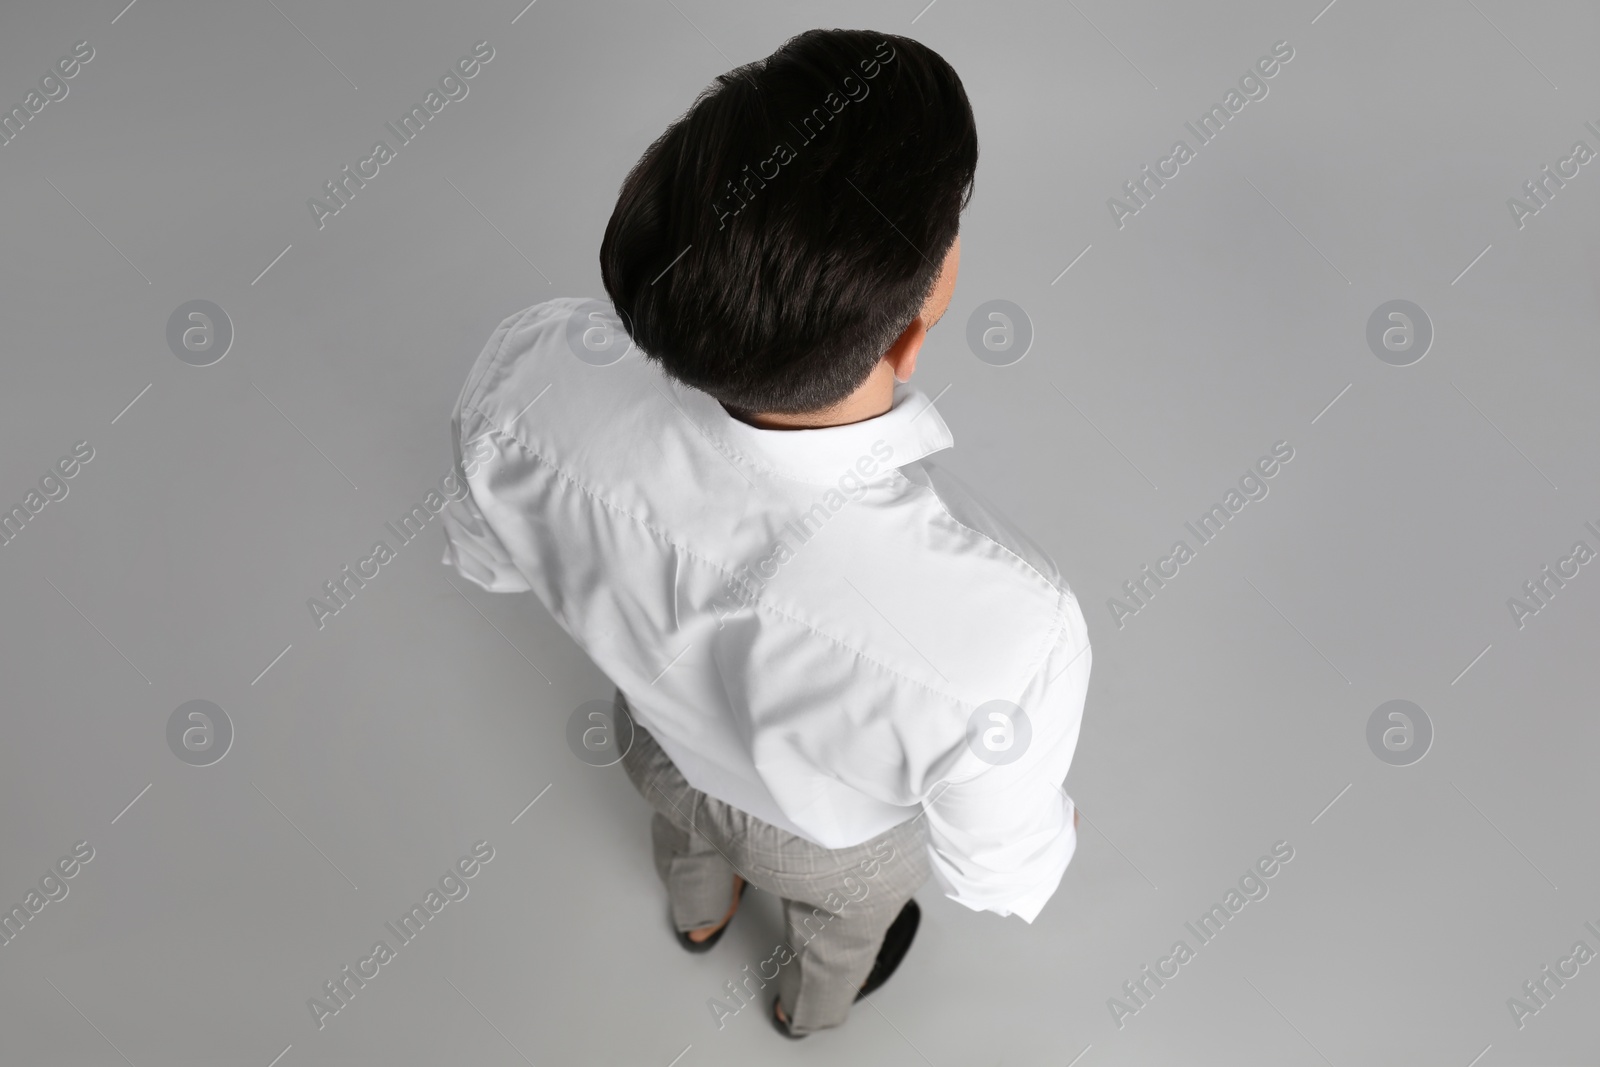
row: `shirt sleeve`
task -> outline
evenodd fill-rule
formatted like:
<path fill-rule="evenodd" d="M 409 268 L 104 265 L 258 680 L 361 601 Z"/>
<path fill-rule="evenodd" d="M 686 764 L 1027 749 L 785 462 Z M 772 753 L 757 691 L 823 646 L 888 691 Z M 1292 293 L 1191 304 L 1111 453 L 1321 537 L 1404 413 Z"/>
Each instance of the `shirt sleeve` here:
<path fill-rule="evenodd" d="M 1055 892 L 1076 848 L 1073 802 L 1061 787 L 1077 745 L 1091 662 L 1086 626 L 1075 598 L 1065 591 L 1060 636 L 1017 704 L 1032 731 L 1022 756 L 1010 763 L 986 766 L 972 777 L 935 787 L 923 804 L 930 828 L 929 846 L 934 878 L 949 898 L 973 910 L 1017 915 L 1031 924 Z M 1013 738 L 1024 736 L 1013 722 Z"/>
<path fill-rule="evenodd" d="M 475 494 L 485 491 L 486 480 L 463 472 L 458 438 L 456 477 L 463 491 L 459 497 L 449 496 L 441 514 L 446 543 L 441 562 L 455 567 L 461 576 L 490 592 L 524 592 L 531 588 L 527 580 L 515 566 L 508 551 L 485 517 Z M 485 436 L 468 448 L 475 448 L 492 439 Z"/>
<path fill-rule="evenodd" d="M 496 427 L 472 405 L 486 372 L 498 358 L 508 332 L 520 316 L 514 316 L 502 322 L 488 342 L 463 387 L 450 423 L 454 466 L 441 515 L 446 544 L 441 562 L 455 567 L 461 576 L 490 592 L 523 592 L 531 588 L 525 576 L 516 568 L 505 545 L 483 514 L 490 497 L 490 476 L 499 457 Z"/>

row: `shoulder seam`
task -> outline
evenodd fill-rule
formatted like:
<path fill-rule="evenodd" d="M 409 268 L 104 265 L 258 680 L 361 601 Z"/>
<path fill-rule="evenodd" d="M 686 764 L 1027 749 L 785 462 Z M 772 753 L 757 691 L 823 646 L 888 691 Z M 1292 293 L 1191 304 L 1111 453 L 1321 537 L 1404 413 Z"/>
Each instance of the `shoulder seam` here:
<path fill-rule="evenodd" d="M 552 301 L 541 301 L 507 317 L 497 327 L 495 332 L 502 332 L 501 339 L 492 356 L 478 369 L 471 395 L 462 397 L 460 403 L 461 408 L 483 416 L 478 406 L 493 370 L 501 363 L 511 336 L 533 313 Z"/>
<path fill-rule="evenodd" d="M 907 478 L 898 468 L 892 473 L 910 485 L 924 489 L 935 499 L 941 511 L 950 522 L 996 547 L 1021 565 L 1055 595 L 1055 605 L 1050 626 L 1046 632 L 1044 641 L 1031 661 L 1035 666 L 1028 671 L 1025 681 L 1035 676 L 1043 667 L 1065 621 L 1065 614 L 1062 608 L 1065 591 L 1050 580 L 1028 561 L 1008 547 L 986 533 L 960 521 L 950 511 L 936 490 L 929 486 L 921 486 Z"/>

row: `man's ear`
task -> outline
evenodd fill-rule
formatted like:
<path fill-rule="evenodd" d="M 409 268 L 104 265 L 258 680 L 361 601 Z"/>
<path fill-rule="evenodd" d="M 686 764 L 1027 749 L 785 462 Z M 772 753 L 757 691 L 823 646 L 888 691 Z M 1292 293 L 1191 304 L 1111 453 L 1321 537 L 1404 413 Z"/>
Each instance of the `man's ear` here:
<path fill-rule="evenodd" d="M 884 354 L 883 359 L 888 363 L 896 381 L 903 383 L 908 381 L 914 371 L 918 355 L 927 334 L 926 328 L 920 315 L 912 321 Z"/>

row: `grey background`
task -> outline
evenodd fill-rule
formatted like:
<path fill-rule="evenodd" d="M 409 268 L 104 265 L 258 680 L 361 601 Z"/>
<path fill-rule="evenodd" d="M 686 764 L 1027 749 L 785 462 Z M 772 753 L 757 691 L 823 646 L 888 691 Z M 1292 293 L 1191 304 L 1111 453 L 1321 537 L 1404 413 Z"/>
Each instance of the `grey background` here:
<path fill-rule="evenodd" d="M 1600 163 L 1592 163 L 1519 231 L 1505 201 L 1600 123 L 1599 11 L 1581 0 L 977 3 L 738 4 L 733 2 L 352 4 L 74 1 L 0 13 L 0 100 L 9 108 L 83 38 L 96 56 L 1 154 L 0 501 L 9 507 L 81 439 L 96 456 L 0 555 L 5 742 L 0 751 L 0 899 L 7 908 L 80 839 L 96 856 L 0 955 L 0 1059 L 9 1064 L 737 1064 L 1478 1064 L 1593 1063 L 1600 1050 L 1600 963 L 1591 963 L 1519 1031 L 1505 1001 L 1600 922 L 1595 721 L 1597 563 L 1518 629 L 1505 602 L 1600 521 L 1594 413 Z M 571 710 L 611 689 L 532 598 L 485 595 L 440 566 L 437 522 L 319 632 L 304 603 L 448 471 L 448 412 L 471 361 L 501 318 L 550 295 L 601 295 L 595 251 L 625 168 L 714 75 L 819 24 L 911 34 L 940 51 L 961 73 L 979 119 L 982 157 L 955 300 L 916 371 L 958 439 L 948 461 L 1052 552 L 1085 607 L 1097 660 L 1070 788 L 1089 821 L 1060 890 L 1033 926 L 969 911 L 925 889 L 923 932 L 904 970 L 843 1029 L 790 1045 L 747 1010 L 718 1032 L 704 1002 L 780 937 L 774 902 L 753 896 L 714 953 L 693 958 L 674 945 L 648 855 L 648 810 L 618 769 L 584 766 L 562 741 Z M 305 1004 L 479 838 L 497 850 L 470 889 L 319 1032 Z M 1119 1030 L 1106 1004 L 1279 839 L 1296 850 L 1271 887 Z M 1120 630 L 1105 604 L 1280 439 L 1296 450 L 1270 487 Z M 1210 146 L 1119 231 L 1105 203 L 1281 39 L 1296 55 Z M 304 204 L 481 39 L 496 58 L 320 232 Z M 1025 360 L 994 368 L 965 347 L 967 315 L 991 298 L 1024 307 L 1036 334 Z M 1423 306 L 1436 334 L 1422 362 L 1393 368 L 1365 346 L 1367 315 L 1392 298 Z M 236 332 L 226 359 L 194 368 L 166 347 L 167 316 L 193 298 L 223 306 Z M 1390 767 L 1365 744 L 1372 709 L 1399 697 L 1425 708 L 1436 736 L 1421 763 Z M 166 747 L 168 716 L 194 698 L 225 708 L 235 737 L 221 762 L 191 767 Z"/>

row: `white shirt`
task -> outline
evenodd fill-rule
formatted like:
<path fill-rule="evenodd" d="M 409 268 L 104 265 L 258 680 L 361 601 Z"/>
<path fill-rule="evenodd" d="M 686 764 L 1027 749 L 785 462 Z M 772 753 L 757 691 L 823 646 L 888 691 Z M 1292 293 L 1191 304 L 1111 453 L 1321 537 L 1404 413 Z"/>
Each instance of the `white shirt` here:
<path fill-rule="evenodd" d="M 1076 747 L 1091 661 L 1084 616 L 1050 558 L 928 457 L 954 443 L 950 431 L 922 391 L 898 383 L 889 412 L 855 424 L 803 430 L 762 430 L 735 419 L 710 395 L 677 383 L 635 349 L 608 367 L 577 358 L 568 343 L 568 318 L 583 302 L 568 298 L 535 305 L 501 322 L 475 363 L 458 402 L 452 430 L 470 492 L 445 509 L 446 561 L 487 591 L 532 591 L 614 684 L 691 785 L 828 849 L 856 845 L 925 810 L 934 876 L 947 896 L 968 907 L 1033 920 L 1055 890 L 1076 847 L 1072 802 L 1060 787 Z M 1033 733 L 1020 759 L 996 765 L 967 742 L 975 709 L 995 699 L 1021 706 Z M 986 743 L 1005 751 L 1004 721 L 985 716 Z"/>

